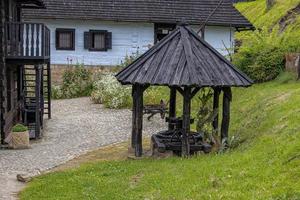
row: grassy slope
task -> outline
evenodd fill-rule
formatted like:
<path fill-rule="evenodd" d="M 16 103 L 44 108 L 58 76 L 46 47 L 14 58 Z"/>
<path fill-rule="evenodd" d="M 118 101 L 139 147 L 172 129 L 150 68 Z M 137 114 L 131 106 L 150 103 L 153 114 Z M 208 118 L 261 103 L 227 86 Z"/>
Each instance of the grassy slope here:
<path fill-rule="evenodd" d="M 62 172 L 58 172 L 37 178 L 21 194 L 21 198 L 26 200 L 33 199 L 293 199 L 300 199 L 300 148 L 300 110 L 299 106 L 300 98 L 300 84 L 295 82 L 282 84 L 278 81 L 256 85 L 248 89 L 235 89 L 232 112 L 231 135 L 249 139 L 233 151 L 220 155 L 204 155 L 185 160 L 178 158 L 173 158 L 162 160 L 147 159 L 138 161 L 126 161 L 100 162 L 84 165 L 77 169 Z"/>
<path fill-rule="evenodd" d="M 278 23 L 281 18 L 286 15 L 287 12 L 297 6 L 300 2 L 300 0 L 276 0 L 276 4 L 274 6 L 270 11 L 266 12 L 266 5 L 265 0 L 255 0 L 257 1 L 236 4 L 236 8 L 244 15 L 254 24 L 256 28 L 265 28 L 269 29 L 273 27 L 275 28 L 278 27 Z M 299 15 L 294 23 L 289 25 L 284 34 L 293 34 L 300 35 L 300 17 Z M 251 32 L 242 32 L 237 34 L 238 39 L 239 38 L 243 37 L 243 35 L 247 34 L 251 34 Z"/>

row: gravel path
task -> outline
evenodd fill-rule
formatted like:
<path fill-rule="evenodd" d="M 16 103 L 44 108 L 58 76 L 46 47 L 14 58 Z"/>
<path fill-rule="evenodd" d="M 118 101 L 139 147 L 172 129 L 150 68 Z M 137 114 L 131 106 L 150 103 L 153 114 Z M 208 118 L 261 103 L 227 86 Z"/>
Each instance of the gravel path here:
<path fill-rule="evenodd" d="M 0 198 L 5 200 L 14 199 L 13 195 L 21 189 L 23 184 L 16 182 L 16 174 L 36 174 L 50 169 L 89 151 L 94 150 L 100 147 L 111 144 L 129 140 L 131 129 L 131 110 L 112 110 L 106 109 L 99 105 L 92 104 L 88 98 L 78 98 L 80 99 L 61 100 L 53 101 L 53 116 L 51 120 L 46 120 L 44 130 L 44 137 L 40 140 L 32 142 L 32 148 L 27 150 L 0 150 Z M 148 135 L 162 129 L 164 125 L 163 121 L 157 116 L 152 121 L 144 120 L 144 135 Z"/>

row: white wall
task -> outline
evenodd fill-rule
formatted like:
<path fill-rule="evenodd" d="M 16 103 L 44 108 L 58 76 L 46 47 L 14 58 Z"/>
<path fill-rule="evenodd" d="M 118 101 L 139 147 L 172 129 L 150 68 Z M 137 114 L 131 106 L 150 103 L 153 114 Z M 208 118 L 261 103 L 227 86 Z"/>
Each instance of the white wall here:
<path fill-rule="evenodd" d="M 216 49 L 223 55 L 228 55 L 228 50 L 227 52 L 226 47 L 231 52 L 233 51 L 234 43 L 234 29 L 229 27 L 213 26 L 207 26 L 205 29 L 205 40 Z"/>
<path fill-rule="evenodd" d="M 68 64 L 68 60 L 72 59 L 72 63 L 83 63 L 86 65 L 116 65 L 121 63 L 124 59 L 126 55 L 132 55 L 138 51 L 141 54 L 148 50 L 150 46 L 154 44 L 154 24 L 148 23 L 135 23 L 113 22 L 96 21 L 70 20 L 39 20 L 41 21 L 34 20 L 34 22 L 39 22 L 44 23 L 51 29 L 51 64 Z M 209 43 L 223 55 L 228 55 L 225 46 L 229 49 L 232 49 L 234 42 L 234 29 L 229 27 L 211 26 L 207 26 L 205 30 L 205 40 Z M 112 49 L 105 52 L 94 52 L 84 49 L 84 32 L 91 30 L 89 29 L 100 30 L 107 30 L 112 33 Z M 75 36 L 76 34 L 75 51 L 70 51 L 56 50 L 55 45 L 55 32 L 56 28 L 72 28 L 76 29 Z M 193 26 L 193 30 L 197 30 L 197 26 Z"/>
<path fill-rule="evenodd" d="M 116 65 L 121 63 L 124 59 L 126 55 L 131 55 L 137 52 L 142 53 L 149 49 L 149 45 L 153 45 L 154 41 L 154 25 L 145 23 L 132 23 L 110 22 L 93 21 L 71 20 L 42 20 L 39 22 L 46 24 L 51 31 L 51 64 L 68 64 L 68 60 L 72 59 L 73 64 L 76 63 L 83 63 L 87 65 Z M 112 48 L 106 52 L 95 52 L 84 49 L 84 32 L 91 30 L 89 29 L 100 30 L 106 30 L 112 33 Z M 56 28 L 75 28 L 75 51 L 56 50 L 55 43 L 55 32 Z M 40 21 L 34 20 L 35 23 Z"/>

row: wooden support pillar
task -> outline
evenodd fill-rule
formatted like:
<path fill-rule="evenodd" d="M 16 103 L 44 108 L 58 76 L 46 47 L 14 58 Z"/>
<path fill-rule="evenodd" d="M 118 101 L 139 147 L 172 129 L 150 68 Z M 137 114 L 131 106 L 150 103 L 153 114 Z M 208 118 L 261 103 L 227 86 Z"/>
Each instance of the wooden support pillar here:
<path fill-rule="evenodd" d="M 215 117 L 212 123 L 213 128 L 214 132 L 218 135 L 219 129 L 218 131 L 219 127 L 219 99 L 221 91 L 219 88 L 214 88 L 214 92 L 213 105 L 213 114 L 215 114 Z"/>
<path fill-rule="evenodd" d="M 143 86 L 139 85 L 134 85 L 133 88 L 132 97 L 133 95 L 133 105 L 132 124 L 132 132 L 131 147 L 135 149 L 135 156 L 137 157 L 141 157 L 143 152 L 142 141 L 143 118 L 143 92 L 145 88 Z"/>
<path fill-rule="evenodd" d="M 228 147 L 228 134 L 230 122 L 230 103 L 232 99 L 232 95 L 231 88 L 224 88 L 223 91 L 224 91 L 223 102 L 223 115 L 221 131 L 221 141 L 225 146 L 225 148 Z"/>
<path fill-rule="evenodd" d="M 48 107 L 48 119 L 51 119 L 52 116 L 51 115 L 52 110 L 51 107 L 51 97 L 52 93 L 51 88 L 51 65 L 49 61 L 47 64 L 47 91 L 48 89 L 47 93 Z"/>
<path fill-rule="evenodd" d="M 172 87 L 170 89 L 170 93 L 169 108 L 169 118 L 175 118 L 176 116 L 176 95 L 177 91 L 176 88 Z M 170 123 L 170 120 L 169 122 L 169 126 L 168 124 L 169 130 L 174 130 L 175 128 L 175 126 L 174 125 Z"/>
<path fill-rule="evenodd" d="M 189 133 L 190 135 L 190 121 L 191 103 L 191 87 L 185 87 L 183 93 L 183 114 L 182 118 L 183 120 L 183 124 L 182 143 L 182 156 L 185 157 L 189 156 L 190 154 Z"/>
<path fill-rule="evenodd" d="M 41 65 L 35 65 L 35 100 L 35 137 L 38 138 L 40 137 L 40 130 L 41 126 L 40 119 L 41 115 L 40 117 L 41 104 L 40 100 L 41 96 L 41 84 L 42 80 L 41 75 Z"/>

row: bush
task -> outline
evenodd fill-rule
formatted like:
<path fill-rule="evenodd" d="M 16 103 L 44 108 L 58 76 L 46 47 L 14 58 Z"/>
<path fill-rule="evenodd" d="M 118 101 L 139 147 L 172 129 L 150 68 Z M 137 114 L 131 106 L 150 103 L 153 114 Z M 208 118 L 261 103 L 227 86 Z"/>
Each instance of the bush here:
<path fill-rule="evenodd" d="M 91 92 L 92 92 L 93 86 L 92 73 L 82 65 L 78 65 L 73 69 L 68 69 L 64 72 L 63 77 L 63 83 L 61 87 L 62 88 L 57 87 L 55 88 L 53 92 L 54 92 L 53 96 L 57 95 L 57 97 L 64 98 L 74 98 L 86 96 L 90 96 Z"/>
<path fill-rule="evenodd" d="M 103 104 L 107 108 L 118 109 L 128 107 L 130 107 L 131 103 L 131 87 L 121 85 L 117 80 L 114 75 L 110 74 L 106 74 L 101 76 L 100 80 L 96 81 L 94 84 L 94 89 L 91 95 L 91 99 L 94 103 Z"/>
<path fill-rule="evenodd" d="M 284 61 L 285 51 L 282 45 L 284 39 L 276 34 L 271 34 L 266 31 L 259 32 L 257 30 L 256 32 L 247 36 L 243 41 L 243 45 L 239 49 L 238 53 L 234 55 L 234 64 L 249 76 L 256 82 L 263 82 L 272 80 L 276 78 L 280 73 L 283 69 L 284 65 Z"/>
<path fill-rule="evenodd" d="M 62 91 L 61 86 L 55 86 L 54 84 L 51 88 L 51 95 L 52 99 L 61 99 L 63 98 L 63 94 Z"/>
<path fill-rule="evenodd" d="M 28 127 L 25 126 L 21 124 L 16 124 L 14 127 L 13 125 L 12 132 L 17 132 L 15 133 L 22 132 L 28 131 Z"/>

